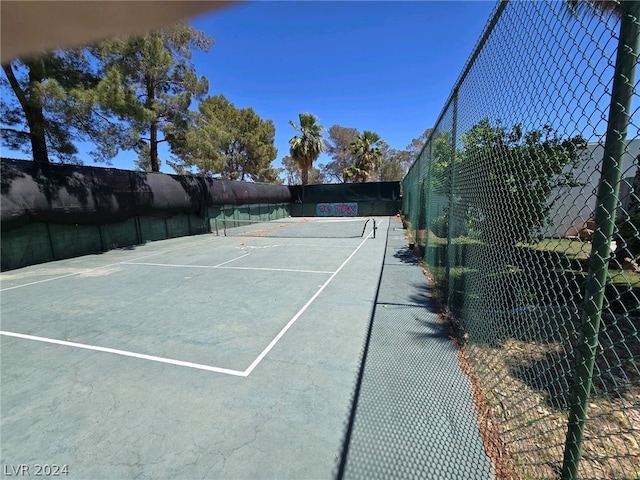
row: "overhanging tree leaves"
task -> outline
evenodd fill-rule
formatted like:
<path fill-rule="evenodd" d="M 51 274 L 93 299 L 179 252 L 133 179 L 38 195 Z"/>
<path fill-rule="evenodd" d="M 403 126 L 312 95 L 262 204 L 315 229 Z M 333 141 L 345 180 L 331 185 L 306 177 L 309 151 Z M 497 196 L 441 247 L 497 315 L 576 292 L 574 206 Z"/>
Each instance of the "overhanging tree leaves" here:
<path fill-rule="evenodd" d="M 224 178 L 235 180 L 249 180 L 268 183 L 277 183 L 280 170 L 271 166 L 278 152 L 274 144 L 275 126 L 271 120 L 262 120 L 252 108 L 237 109 L 223 94 L 206 98 L 200 105 L 195 126 L 188 127 L 180 142 L 176 140 L 172 146 L 175 162 L 170 164 L 179 172 L 195 168 L 200 175 L 210 175 L 219 174 Z"/>
<path fill-rule="evenodd" d="M 159 171 L 160 167 L 158 145 L 163 142 L 171 142 L 183 135 L 190 122 L 189 109 L 193 98 L 200 100 L 208 91 L 208 81 L 203 77 L 198 77 L 191 59 L 193 50 L 207 51 L 214 42 L 202 32 L 186 25 L 177 25 L 168 29 L 156 31 L 144 36 L 132 36 L 103 41 L 91 50 L 99 61 L 102 80 L 98 86 L 97 99 L 105 111 L 118 117 L 127 127 L 126 135 L 120 137 L 118 148 L 126 150 L 132 149 L 138 153 L 138 165 L 146 170 Z"/>
<path fill-rule="evenodd" d="M 286 156 L 282 158 L 282 163 L 286 176 L 285 181 L 287 185 L 301 185 L 302 183 L 301 170 L 297 162 L 290 156 Z M 308 173 L 308 184 L 320 184 L 325 182 L 324 172 L 313 166 Z"/>
<path fill-rule="evenodd" d="M 476 179 L 466 183 L 465 188 L 457 187 L 454 191 L 455 200 L 467 209 L 471 227 L 485 240 L 500 238 L 499 243 L 514 245 L 518 242 L 530 240 L 539 234 L 548 221 L 548 215 L 556 200 L 560 189 L 579 186 L 572 172 L 584 159 L 583 153 L 588 143 L 580 136 L 562 139 L 549 125 L 526 133 L 519 124 L 508 129 L 499 123 L 493 125 L 485 118 L 462 136 L 463 148 L 456 157 L 456 178 Z"/>
<path fill-rule="evenodd" d="M 5 76 L 2 80 L 3 97 L 1 114 L 2 132 L 2 145 L 15 150 L 31 153 L 36 164 L 48 164 L 52 158 L 62 162 L 80 163 L 74 154 L 78 153 L 73 141 L 90 140 L 103 125 L 99 118 L 95 118 L 87 93 L 95 86 L 97 80 L 84 53 L 79 50 L 68 50 L 27 57 L 13 61 L 2 66 Z M 6 94 L 9 89 L 14 95 Z"/>
<path fill-rule="evenodd" d="M 359 133 L 357 129 L 348 127 L 343 127 L 338 125 L 334 125 L 328 129 L 329 140 L 324 140 L 325 152 L 333 159 L 324 166 L 323 171 L 326 177 L 331 181 L 345 183 L 349 180 L 345 170 L 356 162 L 351 150 L 351 146 L 354 140 Z"/>
<path fill-rule="evenodd" d="M 390 148 L 386 142 L 381 142 L 381 148 L 382 154 L 379 163 L 379 167 L 377 173 L 377 180 L 385 182 L 388 181 L 401 181 L 406 171 L 405 166 L 410 164 L 410 155 L 408 151 L 404 150 L 398 150 Z"/>
<path fill-rule="evenodd" d="M 427 140 L 433 131 L 433 128 L 427 128 L 418 138 L 412 139 L 411 143 L 405 149 L 409 155 L 412 160 L 416 158 L 419 154 L 426 143 Z M 405 166 L 405 171 L 409 169 L 410 164 Z"/>

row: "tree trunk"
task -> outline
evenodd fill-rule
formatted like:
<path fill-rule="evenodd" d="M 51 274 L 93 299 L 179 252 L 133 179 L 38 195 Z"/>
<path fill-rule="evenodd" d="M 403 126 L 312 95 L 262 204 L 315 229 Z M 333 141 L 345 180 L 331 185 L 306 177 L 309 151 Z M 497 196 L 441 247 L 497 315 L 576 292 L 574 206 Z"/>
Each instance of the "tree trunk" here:
<path fill-rule="evenodd" d="M 31 143 L 34 163 L 38 165 L 46 165 L 50 163 L 49 161 L 45 135 L 45 128 L 46 122 L 43 114 L 42 107 L 30 109 L 33 111 L 27 113 L 28 122 L 30 130 L 29 136 Z"/>
<path fill-rule="evenodd" d="M 309 172 L 308 162 L 305 160 L 304 162 L 300 162 L 302 163 L 301 168 L 301 178 L 302 184 L 303 186 L 308 184 Z"/>
<path fill-rule="evenodd" d="M 159 172 L 158 146 L 158 137 L 157 139 L 158 131 L 157 120 L 152 120 L 150 127 L 150 164 L 152 172 Z"/>
<path fill-rule="evenodd" d="M 2 67 L 17 98 L 24 112 L 29 130 L 29 138 L 31 143 L 32 149 L 33 160 L 36 165 L 46 165 L 50 163 L 49 160 L 45 134 L 46 130 L 46 121 L 44 117 L 41 98 L 34 95 L 35 85 L 41 83 L 44 78 L 44 70 L 41 61 L 37 60 L 33 62 L 24 62 L 29 70 L 29 83 L 30 87 L 29 98 L 21 88 L 12 70 L 11 64 L 2 65 Z"/>
<path fill-rule="evenodd" d="M 155 94 L 155 87 L 154 78 L 148 74 L 145 78 L 147 93 L 147 101 L 146 99 L 147 108 L 151 110 L 155 115 L 150 124 L 150 138 L 149 151 L 151 172 L 159 172 L 160 168 L 158 154 L 158 115 L 154 106 Z"/>
<path fill-rule="evenodd" d="M 30 133 L 29 135 L 31 140 L 34 163 L 38 165 L 45 165 L 49 163 L 48 154 L 45 135 L 46 125 L 42 107 L 42 99 L 38 97 L 35 99 L 33 93 L 35 84 L 40 84 L 44 78 L 44 73 L 41 62 L 29 65 L 29 78 L 31 97 L 28 108 L 26 112 Z"/>

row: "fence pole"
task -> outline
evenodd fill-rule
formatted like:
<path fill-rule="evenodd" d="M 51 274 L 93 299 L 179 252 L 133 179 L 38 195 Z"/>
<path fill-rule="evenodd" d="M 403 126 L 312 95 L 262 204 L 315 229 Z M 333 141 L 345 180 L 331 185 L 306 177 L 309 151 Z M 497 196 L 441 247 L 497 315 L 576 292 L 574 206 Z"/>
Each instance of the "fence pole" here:
<path fill-rule="evenodd" d="M 453 293 L 453 283 L 451 280 L 451 266 L 454 256 L 452 250 L 453 217 L 455 174 L 456 141 L 457 129 L 458 101 L 458 88 L 456 88 L 453 94 L 453 122 L 451 134 L 451 154 L 450 165 L 451 167 L 449 189 L 448 227 L 447 238 L 447 256 L 446 273 L 447 297 L 447 306 L 450 307 Z"/>
<path fill-rule="evenodd" d="M 622 15 L 620 23 L 620 33 L 605 143 L 601 177 L 598 188 L 595 223 L 583 309 L 579 344 L 577 349 L 575 373 L 572 390 L 567 432 L 561 478 L 565 480 L 576 479 L 582 450 L 584 429 L 592 381 L 609 261 L 611 252 L 610 247 L 615 224 L 615 218 L 622 172 L 622 158 L 626 145 L 626 135 L 631 113 L 631 102 L 634 91 L 635 79 L 635 68 L 638 60 L 640 1 L 621 2 Z"/>
<path fill-rule="evenodd" d="M 425 243 L 424 252 L 422 252 L 423 260 L 428 263 L 427 253 L 430 247 L 431 217 L 431 187 L 432 181 L 431 177 L 432 173 L 432 163 L 433 159 L 432 155 L 433 151 L 433 142 L 429 138 L 428 149 L 428 153 L 426 157 L 428 162 L 427 174 L 426 177 L 421 179 L 421 188 L 426 188 L 425 210 L 424 214 L 425 218 Z M 424 149 L 422 153 L 426 153 L 426 149 Z M 420 161 L 424 161 L 424 159 Z"/>

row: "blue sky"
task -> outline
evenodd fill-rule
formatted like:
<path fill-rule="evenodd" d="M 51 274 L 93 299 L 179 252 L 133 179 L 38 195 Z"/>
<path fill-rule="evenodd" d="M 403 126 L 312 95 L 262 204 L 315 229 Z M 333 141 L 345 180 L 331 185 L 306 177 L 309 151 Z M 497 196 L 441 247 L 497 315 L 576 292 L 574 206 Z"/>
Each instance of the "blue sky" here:
<path fill-rule="evenodd" d="M 492 1 L 328 1 L 274 2 L 258 1 L 239 5 L 193 19 L 190 24 L 214 38 L 216 43 L 207 54 L 196 54 L 194 59 L 198 73 L 208 78 L 210 95 L 223 94 L 239 108 L 252 107 L 263 118 L 275 121 L 278 156 L 273 165 L 281 167 L 281 158 L 288 154 L 288 140 L 296 134 L 288 120 L 297 121 L 299 112 L 312 112 L 325 128 L 335 125 L 377 132 L 392 148 L 402 149 L 436 121 L 465 63 L 490 17 L 496 3 Z M 323 155 L 318 162 L 323 163 L 329 159 Z"/>
<path fill-rule="evenodd" d="M 392 148 L 403 149 L 436 121 L 466 61 L 477 42 L 495 6 L 496 1 L 255 1 L 241 3 L 191 19 L 191 24 L 215 40 L 215 44 L 208 53 L 196 52 L 193 58 L 197 73 L 208 78 L 210 95 L 224 94 L 237 108 L 252 107 L 264 119 L 272 119 L 275 125 L 278 154 L 273 166 L 281 167 L 281 159 L 288 154 L 288 141 L 295 133 L 288 120 L 297 121 L 299 112 L 312 112 L 326 129 L 334 125 L 377 132 Z M 133 169 L 134 152 L 123 152 L 112 162 L 115 168 Z M 172 169 L 164 164 L 161 171 L 173 173 Z M 169 156 L 166 150 L 160 152 L 163 161 Z M 325 163 L 329 158 L 323 155 L 317 163 Z M 11 157 L 25 158 L 24 154 L 16 154 Z"/>

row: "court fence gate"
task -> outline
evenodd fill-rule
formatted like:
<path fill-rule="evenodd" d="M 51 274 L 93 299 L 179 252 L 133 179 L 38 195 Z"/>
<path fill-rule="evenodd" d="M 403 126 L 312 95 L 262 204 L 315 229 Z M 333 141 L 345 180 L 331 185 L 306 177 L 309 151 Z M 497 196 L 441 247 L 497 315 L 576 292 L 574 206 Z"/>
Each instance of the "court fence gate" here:
<path fill-rule="evenodd" d="M 440 298 L 444 318 L 461 346 L 461 358 L 471 378 L 485 443 L 501 478 L 640 478 L 640 122 L 634 117 L 639 104 L 636 70 L 639 48 L 640 2 L 504 1 L 498 2 L 425 145 L 402 182 L 404 223 Z"/>

